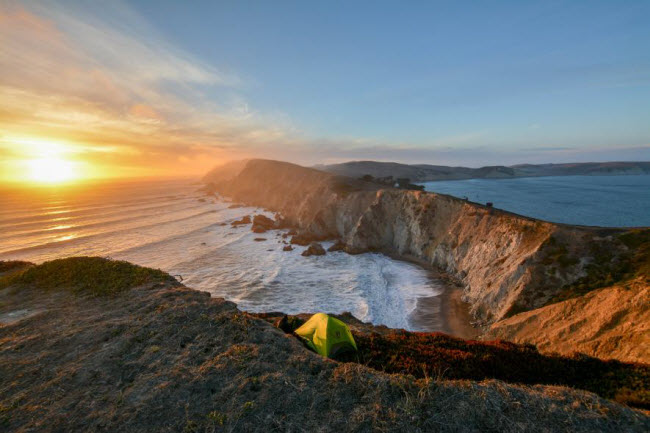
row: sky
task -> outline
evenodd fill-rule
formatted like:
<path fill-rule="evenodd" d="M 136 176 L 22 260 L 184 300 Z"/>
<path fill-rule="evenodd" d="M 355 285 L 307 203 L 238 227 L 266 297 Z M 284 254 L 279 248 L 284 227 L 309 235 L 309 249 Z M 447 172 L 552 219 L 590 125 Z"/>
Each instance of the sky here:
<path fill-rule="evenodd" d="M 73 169 L 87 177 L 200 174 L 216 163 L 230 159 L 260 157 L 287 160 L 307 165 L 356 159 L 473 166 L 503 164 L 650 159 L 650 1 L 425 1 L 419 2 L 189 1 L 0 1 L 0 180 L 20 179 L 29 169 L 35 177 L 53 159 L 59 172 Z"/>

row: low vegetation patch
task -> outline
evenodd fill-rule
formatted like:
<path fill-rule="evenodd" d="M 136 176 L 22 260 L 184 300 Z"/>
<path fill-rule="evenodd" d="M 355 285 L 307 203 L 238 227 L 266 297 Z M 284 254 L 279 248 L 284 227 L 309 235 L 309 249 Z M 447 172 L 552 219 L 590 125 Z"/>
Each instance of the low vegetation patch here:
<path fill-rule="evenodd" d="M 650 409 L 650 365 L 626 363 L 613 360 L 607 361 L 578 354 L 572 357 L 540 354 L 534 345 L 522 345 L 499 340 L 488 342 L 466 340 L 439 333 L 424 333 L 393 330 L 378 332 L 364 330 L 373 326 L 363 325 L 363 331 L 353 329 L 353 334 L 359 353 L 346 355 L 338 361 L 360 363 L 377 370 L 389 373 L 410 374 L 417 378 L 480 380 L 497 379 L 510 383 L 560 385 L 591 391 L 603 397 L 636 407 Z M 286 332 L 291 332 L 305 322 L 300 317 L 290 316 L 278 322 L 274 314 L 258 314 L 257 316 L 274 323 Z M 345 315 L 336 317 L 349 322 Z"/>
<path fill-rule="evenodd" d="M 356 192 L 361 190 L 354 180 L 343 177 L 336 177 L 330 180 L 330 187 L 333 192 L 339 197 L 345 198 L 351 193 Z"/>
<path fill-rule="evenodd" d="M 127 262 L 94 257 L 74 257 L 49 261 L 37 266 L 29 267 L 22 272 L 16 273 L 0 283 L 5 287 L 12 286 L 19 288 L 26 287 L 34 287 L 44 290 L 60 289 L 64 288 L 76 293 L 90 294 L 96 296 L 116 295 L 133 287 L 149 283 L 164 282 L 176 282 L 173 278 L 165 272 L 135 265 Z"/>
<path fill-rule="evenodd" d="M 550 300 L 546 305 L 585 295 L 588 292 L 639 277 L 644 277 L 650 284 L 650 229 L 636 229 L 618 235 L 618 239 L 630 250 L 625 254 L 618 256 L 608 245 L 596 243 L 592 246 L 591 255 L 595 260 L 585 267 L 587 275 L 562 288 L 561 292 Z M 551 262 L 555 261 L 561 265 L 569 259 L 562 256 L 559 247 L 555 250 L 551 249 L 551 253 L 560 251 L 560 257 L 551 256 Z"/>
<path fill-rule="evenodd" d="M 619 238 L 633 253 L 630 260 L 633 272 L 633 276 L 640 276 L 646 278 L 646 282 L 650 283 L 650 229 L 639 229 L 637 230 L 632 230 L 620 236 Z"/>
<path fill-rule="evenodd" d="M 602 360 L 579 354 L 572 357 L 542 355 L 533 345 L 520 345 L 503 341 L 481 342 L 461 339 L 438 333 L 422 333 L 399 331 L 385 334 L 371 333 L 353 333 L 359 350 L 358 362 L 373 368 L 391 373 L 404 373 L 419 377 L 480 380 L 497 379 L 512 383 L 564 385 L 593 392 L 603 397 L 633 406 L 650 409 L 650 366 Z"/>
<path fill-rule="evenodd" d="M 3 274 L 25 268 L 32 265 L 31 263 L 22 261 L 12 260 L 14 261 L 0 261 L 0 274 Z"/>
<path fill-rule="evenodd" d="M 8 286 L 17 276 L 26 271 L 30 267 L 34 265 L 28 262 L 20 261 L 0 261 L 0 290 Z"/>

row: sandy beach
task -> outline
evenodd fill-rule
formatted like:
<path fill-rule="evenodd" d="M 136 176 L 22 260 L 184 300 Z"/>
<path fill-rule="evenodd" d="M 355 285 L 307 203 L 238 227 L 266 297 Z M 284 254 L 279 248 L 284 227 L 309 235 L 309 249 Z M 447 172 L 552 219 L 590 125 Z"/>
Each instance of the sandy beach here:
<path fill-rule="evenodd" d="M 471 325 L 471 316 L 469 312 L 469 305 L 462 301 L 462 289 L 448 277 L 442 277 L 436 271 L 430 271 L 437 280 L 443 279 L 445 282 L 444 292 L 439 295 L 419 299 L 417 305 L 416 309 L 412 314 L 409 319 L 413 327 L 425 327 L 432 330 L 449 334 L 458 337 L 469 339 L 473 339 L 478 337 L 480 333 L 480 329 L 476 328 Z"/>

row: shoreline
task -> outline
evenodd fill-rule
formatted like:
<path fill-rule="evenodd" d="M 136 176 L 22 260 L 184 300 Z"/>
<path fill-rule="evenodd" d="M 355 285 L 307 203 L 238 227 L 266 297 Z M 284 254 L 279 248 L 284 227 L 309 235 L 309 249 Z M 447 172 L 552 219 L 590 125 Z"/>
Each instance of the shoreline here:
<path fill-rule="evenodd" d="M 410 324 L 415 327 L 429 327 L 425 332 L 440 332 L 465 339 L 477 339 L 482 333 L 480 329 L 472 326 L 472 319 L 469 309 L 469 304 L 462 301 L 463 288 L 455 282 L 431 269 L 427 269 L 430 278 L 442 282 L 443 291 L 439 294 L 418 299 L 415 309 L 409 317 Z"/>
<path fill-rule="evenodd" d="M 448 334 L 466 339 L 477 339 L 482 333 L 479 328 L 472 326 L 471 321 L 471 315 L 469 311 L 469 304 L 462 300 L 463 289 L 459 287 L 448 286 L 441 296 L 442 307 L 441 311 L 449 328 Z"/>
<path fill-rule="evenodd" d="M 428 326 L 432 324 L 436 328 L 421 332 L 442 332 L 457 337 L 468 339 L 476 339 L 483 333 L 479 327 L 472 326 L 473 319 L 470 313 L 470 305 L 462 300 L 463 290 L 462 284 L 450 275 L 414 256 L 382 253 L 392 259 L 414 264 L 426 271 L 429 279 L 433 281 L 439 281 L 443 289 L 442 293 L 418 299 L 415 310 L 409 316 L 409 323 L 417 327 L 423 325 Z"/>

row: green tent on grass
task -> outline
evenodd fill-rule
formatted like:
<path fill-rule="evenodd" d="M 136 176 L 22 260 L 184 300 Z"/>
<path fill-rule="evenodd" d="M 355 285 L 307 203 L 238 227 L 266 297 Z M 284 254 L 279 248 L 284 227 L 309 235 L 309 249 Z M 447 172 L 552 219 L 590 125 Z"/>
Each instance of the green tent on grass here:
<path fill-rule="evenodd" d="M 357 348 L 356 344 L 348 326 L 343 322 L 324 313 L 318 313 L 313 315 L 310 319 L 297 329 L 294 332 L 304 340 L 308 347 L 312 349 L 320 355 L 331 358 L 345 352 L 356 352 Z"/>

